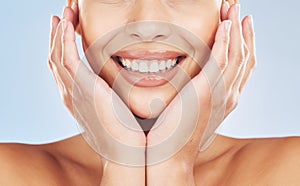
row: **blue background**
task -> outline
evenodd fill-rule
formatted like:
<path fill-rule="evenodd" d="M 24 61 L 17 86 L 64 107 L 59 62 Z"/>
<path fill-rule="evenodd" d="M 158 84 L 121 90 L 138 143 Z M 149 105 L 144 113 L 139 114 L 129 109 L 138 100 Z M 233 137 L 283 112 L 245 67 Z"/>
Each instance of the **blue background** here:
<path fill-rule="evenodd" d="M 0 38 L 1 43 L 0 48 L 1 59 L 0 76 L 1 89 L 0 94 L 0 141 L 5 142 L 40 143 L 45 143 L 60 140 L 78 134 L 79 130 L 75 121 L 62 103 L 57 87 L 47 66 L 49 28 L 50 26 L 50 14 L 60 15 L 65 2 L 64 0 L 50 0 L 36 1 L 29 0 L 25 1 L 1 1 L 2 10 L 0 12 L 1 21 Z M 253 14 L 256 28 L 258 65 L 242 96 L 238 107 L 225 121 L 218 131 L 219 133 L 230 136 L 243 138 L 258 137 L 300 136 L 300 92 L 299 75 L 300 67 L 299 52 L 300 32 L 298 7 L 300 3 L 295 0 L 288 3 L 270 0 L 258 1 L 240 1 L 242 8 L 242 15 Z"/>

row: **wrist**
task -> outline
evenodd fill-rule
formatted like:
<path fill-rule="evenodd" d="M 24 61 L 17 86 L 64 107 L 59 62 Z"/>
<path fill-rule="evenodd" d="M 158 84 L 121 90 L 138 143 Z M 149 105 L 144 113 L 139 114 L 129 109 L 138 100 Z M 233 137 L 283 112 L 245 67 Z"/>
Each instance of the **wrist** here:
<path fill-rule="evenodd" d="M 101 182 L 101 186 L 112 185 L 117 185 L 115 186 L 122 185 L 131 185 L 135 186 L 144 185 L 145 183 L 145 166 L 138 166 L 136 167 L 127 165 L 123 165 L 119 164 L 106 160 L 104 160 L 103 163 L 104 164 L 103 168 L 103 172 Z"/>
<path fill-rule="evenodd" d="M 193 170 L 193 166 L 190 164 L 182 161 L 172 160 L 166 160 L 168 161 L 155 165 L 149 165 L 147 168 L 147 185 L 151 186 L 158 185 L 170 185 L 174 186 L 189 185 L 195 185 L 194 181 Z"/>

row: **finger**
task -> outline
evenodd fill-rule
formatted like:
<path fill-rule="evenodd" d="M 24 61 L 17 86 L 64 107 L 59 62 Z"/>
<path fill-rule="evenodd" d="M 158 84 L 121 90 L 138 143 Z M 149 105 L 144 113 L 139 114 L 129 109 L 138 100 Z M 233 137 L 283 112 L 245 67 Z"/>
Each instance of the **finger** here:
<path fill-rule="evenodd" d="M 215 39 L 215 42 L 212 49 L 212 56 L 218 64 L 218 65 L 220 69 L 222 73 L 226 67 L 228 63 L 228 55 L 229 43 L 230 37 L 231 21 L 227 20 L 228 21 L 223 21 L 220 25 L 217 31 Z"/>
<path fill-rule="evenodd" d="M 51 64 L 51 62 L 48 63 L 51 65 L 50 70 L 51 73 L 59 89 L 63 88 L 62 87 L 61 84 L 61 80 L 56 72 L 57 71 L 55 66 L 54 68 Z"/>
<path fill-rule="evenodd" d="M 62 30 L 62 21 L 59 22 L 61 23 L 59 23 L 55 32 L 52 45 L 50 55 L 50 61 L 54 64 L 60 63 L 61 58 L 62 42 L 61 44 Z"/>
<path fill-rule="evenodd" d="M 55 30 L 53 30 L 54 36 L 51 50 L 52 56 L 51 58 L 55 61 L 60 61 L 61 57 L 61 51 L 62 41 L 61 43 L 62 31 L 63 31 L 61 25 L 62 27 L 62 24 L 58 24 L 62 22 L 60 21 L 58 21 L 57 25 Z M 73 10 L 67 7 L 64 7 L 63 12 L 62 19 L 68 20 L 72 20 L 73 16 Z M 57 22 L 58 16 L 56 19 L 55 17 L 55 22 Z M 58 26 L 60 26 L 60 29 L 58 29 Z"/>
<path fill-rule="evenodd" d="M 73 5 L 72 9 L 71 7 L 65 7 L 63 11 L 63 19 L 64 19 L 71 22 L 72 23 L 74 27 L 76 27 L 78 23 L 78 9 L 76 5 Z"/>
<path fill-rule="evenodd" d="M 244 45 L 243 41 L 242 30 L 240 22 L 240 5 L 238 4 L 234 4 L 234 5 L 230 7 L 228 17 L 232 22 L 231 33 L 230 38 L 229 53 L 229 57 L 228 62 L 229 60 L 228 66 L 225 71 L 224 74 L 224 79 L 226 86 L 227 90 L 231 89 L 235 82 L 241 69 L 244 62 Z"/>
<path fill-rule="evenodd" d="M 221 8 L 221 20 L 223 21 L 228 19 L 228 11 L 230 6 L 229 5 L 228 1 L 223 1 Z"/>
<path fill-rule="evenodd" d="M 74 13 L 73 20 L 71 21 L 73 24 L 73 25 L 75 29 L 78 24 L 79 18 L 79 11 L 78 4 L 74 2 L 73 3 L 71 7 L 71 9 L 72 9 Z"/>
<path fill-rule="evenodd" d="M 51 19 L 51 30 L 50 35 L 49 50 L 51 51 L 52 46 L 54 38 L 57 28 L 58 25 L 60 21 L 60 18 L 56 16 L 52 16 Z"/>
<path fill-rule="evenodd" d="M 203 94 L 205 95 L 203 96 L 210 94 L 210 90 L 217 84 L 220 78 L 221 77 L 222 77 L 225 70 L 228 64 L 228 53 L 230 40 L 231 22 L 230 20 L 226 20 L 221 23 L 218 29 L 216 34 L 214 46 L 213 45 L 211 57 L 210 59 L 199 74 L 198 75 L 194 77 L 192 81 L 196 88 L 197 93 L 201 98 Z M 204 92 L 204 90 L 209 91 L 205 93 Z"/>
<path fill-rule="evenodd" d="M 243 36 L 249 52 L 249 57 L 246 68 L 244 77 L 243 78 L 240 85 L 239 89 L 240 93 L 243 89 L 246 83 L 250 77 L 253 71 L 256 66 L 256 58 L 255 39 L 255 34 L 253 24 L 253 20 L 252 16 L 247 16 L 243 21 L 242 23 L 243 27 Z"/>
<path fill-rule="evenodd" d="M 242 22 L 243 30 L 243 36 L 250 53 L 251 54 L 255 54 L 255 35 L 253 23 L 253 19 L 251 15 L 245 17 Z"/>
<path fill-rule="evenodd" d="M 232 88 L 233 92 L 237 93 L 239 96 L 240 91 L 238 90 L 240 90 L 240 86 L 244 77 L 246 72 L 247 62 L 245 62 L 249 59 L 245 59 L 245 60 L 244 64 L 239 72 L 237 77 L 234 83 Z"/>
<path fill-rule="evenodd" d="M 62 58 L 62 32 L 63 24 L 65 21 L 66 20 L 62 20 L 58 25 L 56 31 L 56 35 L 55 33 L 53 45 L 51 51 L 49 62 L 51 64 L 51 68 L 52 72 L 56 74 L 61 80 L 61 86 L 65 87 L 69 90 L 71 90 L 72 86 L 72 81 L 70 77 L 67 73 L 67 71 L 63 68 L 61 60 Z"/>
<path fill-rule="evenodd" d="M 51 68 L 50 69 L 52 74 L 59 89 L 61 98 L 64 102 L 64 103 L 72 114 L 74 114 L 71 97 L 72 90 L 70 88 L 72 84 L 72 82 L 70 78 L 67 73 L 61 70 L 62 68 L 61 64 L 55 64 L 49 61 L 49 63 L 51 66 Z"/>
<path fill-rule="evenodd" d="M 62 56 L 61 60 L 63 65 L 72 78 L 73 79 L 75 79 L 76 72 L 79 64 L 81 63 L 79 53 L 78 55 L 78 50 L 77 48 L 75 35 L 74 28 L 71 22 L 67 21 L 68 20 L 63 20 L 62 25 L 63 32 L 62 39 Z"/>
<path fill-rule="evenodd" d="M 248 45 L 244 44 L 244 51 L 245 55 L 244 62 L 242 65 L 240 72 L 239 72 L 237 77 L 235 81 L 233 86 L 233 90 L 237 92 L 238 93 L 240 93 L 240 88 L 242 81 L 244 78 L 248 64 L 249 56 L 249 51 L 247 46 Z M 245 43 L 245 41 L 243 42 Z"/>

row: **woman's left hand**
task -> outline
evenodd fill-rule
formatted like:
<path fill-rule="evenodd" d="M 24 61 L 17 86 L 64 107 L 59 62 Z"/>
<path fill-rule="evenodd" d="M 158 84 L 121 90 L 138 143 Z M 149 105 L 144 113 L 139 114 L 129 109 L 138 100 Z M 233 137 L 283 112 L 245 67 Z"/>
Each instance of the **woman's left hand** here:
<path fill-rule="evenodd" d="M 57 16 L 52 17 L 52 24 L 50 40 L 50 48 L 48 64 L 58 86 L 63 101 L 65 105 L 84 130 L 82 134 L 84 138 L 93 149 L 101 155 L 101 163 L 99 163 L 99 176 L 101 176 L 101 185 L 142 185 L 145 181 L 145 150 L 146 138 L 143 131 L 128 108 L 103 79 L 88 69 L 84 63 L 80 58 L 77 48 L 74 29 L 78 24 L 78 6 L 73 7 L 65 7 L 61 21 Z"/>
<path fill-rule="evenodd" d="M 157 185 L 156 183 L 162 184 L 183 185 L 194 185 L 193 170 L 197 156 L 199 153 L 199 146 L 203 146 L 221 123 L 236 107 L 238 103 L 240 95 L 256 64 L 254 30 L 251 16 L 246 17 L 240 23 L 240 4 L 235 4 L 229 7 L 228 3 L 223 3 L 221 11 L 221 22 L 217 31 L 214 44 L 211 53 L 211 57 L 200 73 L 191 80 L 172 101 L 162 114 L 147 136 L 147 164 L 148 162 L 147 176 L 150 184 Z"/>

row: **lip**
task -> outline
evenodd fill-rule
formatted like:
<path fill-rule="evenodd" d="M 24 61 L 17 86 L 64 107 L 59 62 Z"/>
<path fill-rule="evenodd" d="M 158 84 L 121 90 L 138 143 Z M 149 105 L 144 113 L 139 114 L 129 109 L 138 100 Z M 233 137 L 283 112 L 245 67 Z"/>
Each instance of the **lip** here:
<path fill-rule="evenodd" d="M 120 65 L 117 61 L 113 60 L 115 63 L 121 75 L 131 84 L 135 86 L 142 87 L 152 87 L 161 86 L 165 84 L 171 80 L 176 75 L 181 64 L 184 60 L 183 58 L 176 66 L 171 69 L 167 70 L 163 72 L 149 73 L 151 72 L 145 73 L 127 70 Z M 117 56 L 123 58 L 134 60 L 134 59 L 147 60 L 162 60 L 173 59 L 184 56 L 185 59 L 187 55 L 181 52 L 174 51 L 154 50 L 123 50 L 125 51 L 120 51 L 116 52 L 113 56 Z"/>
<path fill-rule="evenodd" d="M 157 59 L 159 60 L 172 59 L 176 58 L 180 56 L 186 56 L 186 54 L 179 52 L 175 51 L 171 51 L 153 50 L 146 50 L 148 51 L 142 50 L 128 50 L 124 51 L 120 51 L 114 54 L 114 56 L 118 56 L 129 59 L 141 59 L 150 60 Z"/>

